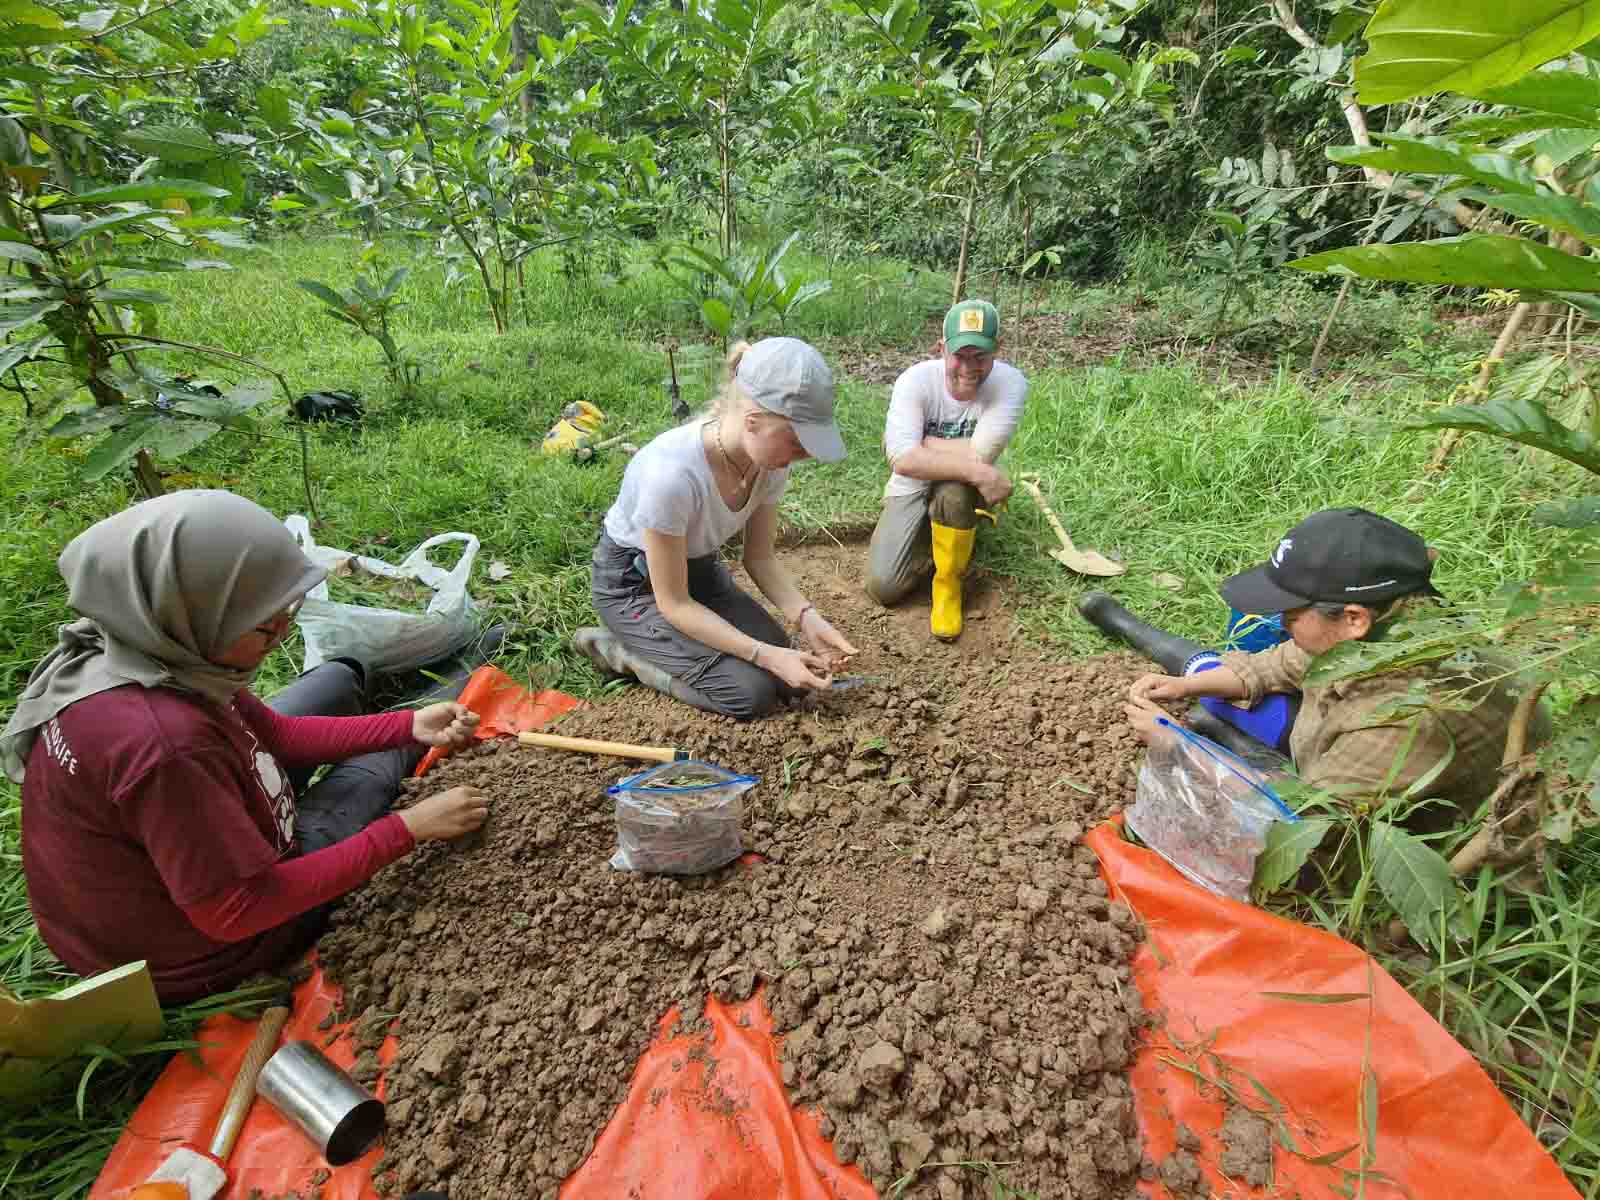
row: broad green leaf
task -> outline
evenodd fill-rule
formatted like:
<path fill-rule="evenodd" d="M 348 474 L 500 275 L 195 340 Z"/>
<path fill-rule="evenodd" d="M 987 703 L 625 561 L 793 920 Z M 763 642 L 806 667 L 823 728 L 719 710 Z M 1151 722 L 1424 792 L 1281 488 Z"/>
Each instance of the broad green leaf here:
<path fill-rule="evenodd" d="M 1461 197 L 1536 223 L 1546 228 L 1569 234 L 1591 245 L 1600 245 L 1600 209 L 1569 195 L 1546 194 L 1536 195 L 1511 195 L 1479 188 L 1472 188 L 1461 191 Z"/>
<path fill-rule="evenodd" d="M 12 304 L 0 305 L 0 335 L 5 335 L 38 322 L 49 313 L 61 307 L 64 301 L 56 300 L 43 300 L 26 304 Z"/>
<path fill-rule="evenodd" d="M 329 136 L 346 137 L 354 135 L 355 127 L 352 121 L 347 118 L 339 117 L 329 117 L 322 121 L 320 127 L 321 131 Z"/>
<path fill-rule="evenodd" d="M 256 91 L 256 101 L 257 109 L 264 121 L 275 131 L 286 132 L 293 127 L 293 115 L 289 95 L 284 89 L 264 85 Z"/>
<path fill-rule="evenodd" d="M 189 164 L 206 162 L 223 152 L 204 129 L 191 125 L 168 124 L 142 127 L 123 133 L 121 140 L 140 152 L 174 164 Z"/>
<path fill-rule="evenodd" d="M 43 252 L 30 244 L 24 242 L 0 241 L 0 258 L 31 265 L 46 266 L 49 260 Z"/>
<path fill-rule="evenodd" d="M 733 322 L 732 312 L 725 303 L 715 298 L 706 298 L 701 305 L 701 311 L 708 325 L 721 336 L 725 337 L 729 336 Z"/>
<path fill-rule="evenodd" d="M 61 240 L 60 245 L 68 245 L 82 238 L 105 230 L 148 221 L 168 214 L 154 209 L 142 208 L 136 211 L 126 211 L 88 220 L 73 230 L 68 236 Z"/>
<path fill-rule="evenodd" d="M 126 405 L 107 405 L 69 410 L 47 430 L 47 436 L 58 439 L 70 439 L 86 435 L 102 433 L 125 424 L 136 415 L 134 410 Z"/>
<path fill-rule="evenodd" d="M 1369 853 L 1374 878 L 1383 894 L 1399 915 L 1413 937 L 1437 950 L 1443 950 L 1443 932 L 1457 930 L 1461 896 L 1447 861 L 1429 845 L 1389 822 L 1374 819 L 1369 836 Z"/>
<path fill-rule="evenodd" d="M 0 115 L 0 166 L 9 166 L 24 165 L 30 162 L 29 144 L 27 135 L 20 123 L 8 116 Z"/>
<path fill-rule="evenodd" d="M 221 397 L 203 396 L 191 396 L 178 401 L 174 406 L 178 411 L 191 415 L 217 421 L 225 425 L 237 424 L 246 413 L 271 399 L 273 394 L 272 384 L 260 381 L 252 381 L 236 385 Z"/>
<path fill-rule="evenodd" d="M 1571 70 L 1552 70 L 1532 73 L 1512 84 L 1478 93 L 1476 97 L 1490 103 L 1516 109 L 1528 109 L 1565 118 L 1565 123 L 1587 127 L 1600 127 L 1600 80 Z"/>
<path fill-rule="evenodd" d="M 1538 524 L 1567 528 L 1586 528 L 1600 523 L 1600 496 L 1590 496 L 1571 500 L 1546 502 L 1535 507 L 1531 514 L 1531 519 Z"/>
<path fill-rule="evenodd" d="M 1295 880 L 1312 853 L 1320 844 L 1333 824 L 1331 818 L 1306 818 L 1295 822 L 1277 821 L 1268 827 L 1265 846 L 1256 862 L 1252 889 L 1260 896 L 1270 895 Z"/>
<path fill-rule="evenodd" d="M 570 141 L 570 149 L 573 156 L 582 159 L 593 157 L 610 157 L 615 152 L 612 144 L 606 139 L 585 128 L 579 128 L 573 134 Z"/>
<path fill-rule="evenodd" d="M 1337 14 L 1330 23 L 1322 39 L 1328 46 L 1338 46 L 1362 30 L 1363 26 L 1369 21 L 1370 13 L 1360 8 L 1351 7 Z"/>
<path fill-rule="evenodd" d="M 209 439 L 223 427 L 209 420 L 150 414 L 138 418 L 106 439 L 92 450 L 83 463 L 82 472 L 84 480 L 93 481 L 130 462 L 142 448 L 160 460 L 175 459 Z"/>
<path fill-rule="evenodd" d="M 167 303 L 171 298 L 164 294 L 144 289 L 120 288 L 99 288 L 91 293 L 96 301 L 113 304 L 126 304 L 141 305 Z"/>
<path fill-rule="evenodd" d="M 1588 433 L 1565 425 L 1537 400 L 1519 399 L 1447 407 L 1401 426 L 1406 429 L 1450 428 L 1485 433 L 1552 453 L 1593 473 L 1600 474 L 1600 447 Z"/>
<path fill-rule="evenodd" d="M 1326 152 L 1333 161 L 1397 173 L 1448 176 L 1459 175 L 1490 187 L 1528 195 L 1535 195 L 1540 187 L 1529 169 L 1507 155 L 1472 151 L 1442 138 L 1411 138 L 1392 135 L 1378 138 L 1382 144 L 1369 148 L 1349 146 L 1333 147 Z"/>
<path fill-rule="evenodd" d="M 409 274 L 409 268 L 404 267 L 396 269 L 384 284 L 379 295 L 380 300 L 387 301 L 395 295 Z"/>
<path fill-rule="evenodd" d="M 1132 72 L 1132 67 L 1128 60 L 1116 53 L 1100 49 L 1088 49 L 1079 56 L 1080 61 L 1089 66 L 1106 71 L 1125 81 L 1129 78 Z"/>
<path fill-rule="evenodd" d="M 132 462 L 144 445 L 145 439 L 156 419 L 152 416 L 144 415 L 135 418 L 118 428 L 93 448 L 82 464 L 81 473 L 84 479 L 91 482 L 102 478 L 109 473 Z"/>
<path fill-rule="evenodd" d="M 1418 243 L 1343 248 L 1292 261 L 1287 266 L 1314 273 L 1329 273 L 1400 282 L 1557 291 L 1600 292 L 1600 264 L 1569 255 L 1531 240 L 1507 236 L 1478 234 Z"/>
<path fill-rule="evenodd" d="M 1546 165 L 1559 169 L 1566 166 L 1581 156 L 1591 153 L 1600 145 L 1600 127 L 1584 129 L 1564 128 L 1549 130 L 1530 144 L 1527 148 L 1534 161 L 1546 160 L 1540 163 L 1541 168 Z"/>
<path fill-rule="evenodd" d="M 351 306 L 349 300 L 328 286 L 316 281 L 306 280 L 298 280 L 297 285 L 316 297 L 330 307 L 338 310 L 342 313 L 346 309 Z"/>
<path fill-rule="evenodd" d="M 0 374 L 29 359 L 52 340 L 52 335 L 45 334 L 27 341 L 6 344 L 0 347 Z"/>
<path fill-rule="evenodd" d="M 30 24 L 6 25 L 0 24 L 0 46 L 25 47 L 61 44 L 85 39 L 88 35 L 80 29 L 52 29 Z"/>
<path fill-rule="evenodd" d="M 199 181 L 180 179 L 153 179 L 111 186 L 65 196 L 58 202 L 57 207 L 87 204 L 108 204 L 126 202 L 141 202 L 159 204 L 171 199 L 199 199 L 218 198 L 228 195 L 224 190 Z"/>
<path fill-rule="evenodd" d="M 59 29 L 64 28 L 66 23 L 62 17 L 47 7 L 29 0 L 0 0 L 0 21 L 34 25 L 46 28 Z"/>
<path fill-rule="evenodd" d="M 1600 0 L 1384 0 L 1364 32 L 1370 50 L 1355 62 L 1357 97 L 1364 104 L 1386 104 L 1446 91 L 1472 95 L 1510 85 L 1542 64 L 1568 53 L 1600 35 Z"/>

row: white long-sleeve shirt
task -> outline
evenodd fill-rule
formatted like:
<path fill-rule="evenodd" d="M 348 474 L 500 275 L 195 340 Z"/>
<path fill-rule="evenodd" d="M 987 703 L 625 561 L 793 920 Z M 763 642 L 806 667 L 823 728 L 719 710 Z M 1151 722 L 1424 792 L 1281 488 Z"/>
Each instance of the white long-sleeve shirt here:
<path fill-rule="evenodd" d="M 948 392 L 942 357 L 921 362 L 903 371 L 894 385 L 882 444 L 891 466 L 899 456 L 919 446 L 925 437 L 952 439 L 971 438 L 975 454 L 985 462 L 994 463 L 1009 442 L 1020 422 L 1028 387 L 1026 377 L 1010 364 L 997 361 L 972 402 L 963 404 Z M 929 481 L 893 473 L 885 486 L 884 496 L 908 496 L 920 494 L 930 486 Z"/>

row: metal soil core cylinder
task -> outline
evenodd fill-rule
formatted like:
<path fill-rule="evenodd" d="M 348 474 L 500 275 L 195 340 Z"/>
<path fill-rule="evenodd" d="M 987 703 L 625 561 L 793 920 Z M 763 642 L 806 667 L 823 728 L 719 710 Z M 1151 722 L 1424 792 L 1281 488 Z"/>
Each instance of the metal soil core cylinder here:
<path fill-rule="evenodd" d="M 255 1092 L 310 1138 L 330 1165 L 339 1167 L 360 1157 L 385 1131 L 385 1107 L 309 1041 L 290 1041 L 278 1050 L 261 1070 Z"/>

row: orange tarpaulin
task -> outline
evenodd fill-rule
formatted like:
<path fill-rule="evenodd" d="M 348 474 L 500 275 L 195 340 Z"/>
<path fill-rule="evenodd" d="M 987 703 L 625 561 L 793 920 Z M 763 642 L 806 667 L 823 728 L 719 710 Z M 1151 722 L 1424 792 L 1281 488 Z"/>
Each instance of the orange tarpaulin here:
<path fill-rule="evenodd" d="M 197 1055 L 179 1053 L 171 1061 L 127 1124 L 90 1194 L 91 1200 L 122 1200 L 182 1145 L 208 1146 L 233 1079 L 253 1037 L 256 1021 L 223 1016 L 207 1020 L 196 1036 L 202 1047 Z M 228 1165 L 231 1181 L 223 1196 L 243 1199 L 255 1189 L 268 1196 L 309 1189 L 315 1172 L 329 1169 L 306 1137 L 267 1104 L 259 1101 L 251 1107 Z M 338 1004 L 339 990 L 325 982 L 320 969 L 295 990 L 290 1020 L 284 1031 L 284 1040 L 310 1040 L 342 1067 L 349 1069 L 355 1059 L 351 1038 L 344 1037 L 323 1048 L 329 1032 L 318 1028 Z M 376 1148 L 357 1161 L 332 1171 L 322 1193 L 324 1200 L 377 1200 L 370 1184 L 370 1168 L 381 1152 Z M 390 1037 L 379 1051 L 380 1060 L 388 1063 L 398 1044 Z"/>
<path fill-rule="evenodd" d="M 610 1120 L 587 1159 L 561 1189 L 561 1200 L 692 1200 L 873 1200 L 877 1193 L 856 1168 L 841 1167 L 820 1132 L 814 1114 L 791 1108 L 783 1087 L 771 1018 L 760 994 L 731 1007 L 708 997 L 704 1011 L 713 1031 L 710 1037 L 668 1037 L 676 1018 L 675 1010 L 661 1023 L 661 1037 L 646 1051 L 635 1071 L 626 1099 Z"/>
<path fill-rule="evenodd" d="M 1526 1200 L 1576 1200 L 1576 1192 L 1474 1060 L 1362 951 L 1338 938 L 1215 896 L 1187 882 L 1153 853 L 1127 844 L 1109 824 L 1088 835 L 1112 889 L 1141 915 L 1150 934 L 1133 965 L 1146 1006 L 1165 1017 L 1135 1059 L 1131 1077 L 1148 1155 L 1159 1162 L 1174 1149 L 1178 1121 L 1205 1138 L 1200 1164 L 1223 1196 L 1243 1192 L 1216 1172 L 1221 1101 L 1200 1092 L 1188 1066 L 1212 1078 L 1227 1073 L 1253 1108 L 1284 1107 L 1283 1127 L 1308 1156 L 1362 1145 L 1358 1105 L 1369 1044 L 1379 1103 L 1372 1167 L 1396 1185 L 1368 1176 L 1366 1196 L 1453 1200 L 1514 1188 Z M 672 1036 L 673 1013 L 636 1069 L 626 1098 L 598 1138 L 593 1152 L 561 1189 L 563 1200 L 601 1200 L 624 1195 L 663 1200 L 868 1200 L 875 1192 L 857 1170 L 838 1166 L 812 1115 L 789 1107 L 770 1021 L 759 994 L 737 1007 L 705 1002 L 712 1033 L 695 1040 Z M 177 1055 L 130 1121 L 91 1194 L 94 1200 L 120 1200 L 181 1143 L 206 1144 L 255 1023 L 217 1017 L 201 1028 L 201 1062 Z M 305 1138 L 260 1102 L 250 1114 L 232 1158 L 229 1198 L 304 1189 L 325 1165 Z M 488 666 L 474 675 L 461 699 L 481 715 L 480 738 L 532 728 L 579 703 L 559 692 L 528 693 Z M 1358 1167 L 1359 1149 L 1321 1166 L 1279 1151 L 1275 1184 L 1298 1184 L 1306 1196 L 1331 1194 L 1343 1167 Z M 322 1042 L 329 1034 L 316 1029 L 337 1000 L 319 972 L 299 989 L 287 1036 Z M 324 1200 L 376 1200 L 368 1176 L 377 1152 L 330 1174 Z M 1371 998 L 1316 1006 L 1268 996 L 1272 993 L 1371 994 Z M 351 1064 L 351 1041 L 343 1037 L 327 1050 L 337 1063 Z M 1164 1194 L 1156 1181 L 1143 1186 L 1152 1198 Z M 396 1047 L 391 1038 L 379 1053 L 387 1062 Z"/>
<path fill-rule="evenodd" d="M 521 687 L 509 676 L 491 664 L 475 670 L 460 695 L 459 702 L 478 714 L 480 721 L 474 736 L 481 740 L 535 729 L 582 704 L 580 700 L 563 692 L 547 690 L 534 694 Z M 443 748 L 435 747 L 430 749 L 418 765 L 415 774 L 421 776 L 447 752 Z"/>
<path fill-rule="evenodd" d="M 1310 1156 L 1363 1145 L 1358 1106 L 1368 1045 L 1377 1098 L 1376 1141 L 1371 1165 L 1396 1185 L 1368 1176 L 1365 1194 L 1375 1200 L 1408 1195 L 1413 1200 L 1458 1200 L 1515 1190 L 1520 1200 L 1578 1200 L 1578 1193 L 1473 1057 L 1360 949 L 1338 937 L 1211 894 L 1186 880 L 1156 854 L 1123 841 L 1116 826 L 1109 823 L 1088 835 L 1112 888 L 1144 919 L 1149 937 L 1133 964 L 1146 1007 L 1166 1017 L 1137 1055 L 1131 1076 L 1147 1154 L 1158 1162 L 1174 1149 L 1177 1121 L 1202 1135 L 1218 1130 L 1224 1110 L 1214 1088 L 1204 1097 L 1180 1062 L 1214 1078 L 1224 1068 L 1255 1109 L 1270 1109 L 1255 1083 L 1285 1107 L 1285 1125 Z M 1360 1166 L 1358 1149 L 1327 1166 L 1279 1151 L 1275 1183 L 1300 1186 L 1302 1195 L 1324 1195 L 1341 1182 L 1340 1168 Z M 1370 995 L 1367 999 L 1316 1005 L 1267 994 Z M 1225 1182 L 1215 1169 L 1215 1141 L 1207 1137 L 1201 1167 L 1220 1190 Z M 1147 1195 L 1164 1196 L 1160 1183 L 1151 1183 Z M 1200 1042 L 1216 1059 L 1195 1052 Z"/>

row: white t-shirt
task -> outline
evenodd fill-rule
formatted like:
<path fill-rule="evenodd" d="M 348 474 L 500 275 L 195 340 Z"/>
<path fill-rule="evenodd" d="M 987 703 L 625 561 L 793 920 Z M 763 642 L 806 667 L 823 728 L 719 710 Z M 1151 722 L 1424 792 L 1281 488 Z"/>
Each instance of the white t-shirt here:
<path fill-rule="evenodd" d="M 972 438 L 974 453 L 986 462 L 995 462 L 1013 435 L 1021 419 L 1028 384 L 1023 374 L 1008 363 L 997 361 L 971 403 L 959 403 L 947 389 L 943 359 L 924 360 L 904 371 L 894 384 L 883 440 L 885 452 L 890 462 L 920 445 L 926 436 L 950 439 Z M 885 487 L 884 496 L 909 496 L 921 494 L 932 482 L 894 473 Z"/>
<path fill-rule="evenodd" d="M 721 497 L 702 439 L 703 420 L 696 420 L 660 434 L 637 453 L 627 467 L 619 496 L 607 513 L 603 527 L 614 542 L 643 550 L 645 529 L 686 538 L 686 556 L 696 558 L 712 554 L 744 527 L 754 512 L 764 505 L 777 503 L 786 489 L 788 468 L 762 472 L 755 481 L 750 498 L 741 511 L 731 511 Z"/>

